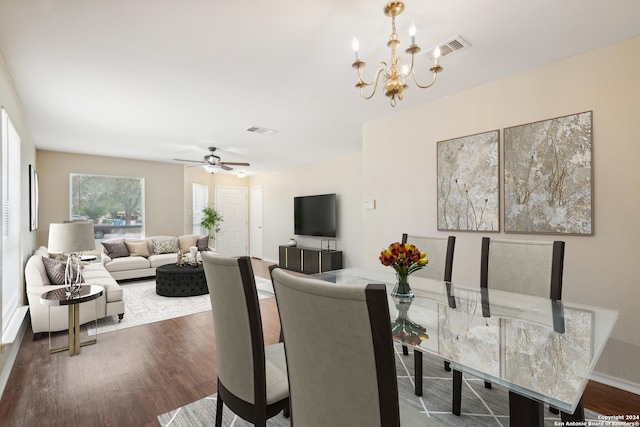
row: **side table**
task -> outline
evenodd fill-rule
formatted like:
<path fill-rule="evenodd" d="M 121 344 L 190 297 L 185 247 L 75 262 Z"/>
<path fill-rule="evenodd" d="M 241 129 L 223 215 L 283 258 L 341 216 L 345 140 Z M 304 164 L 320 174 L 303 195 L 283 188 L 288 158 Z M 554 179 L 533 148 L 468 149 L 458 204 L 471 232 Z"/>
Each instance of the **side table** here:
<path fill-rule="evenodd" d="M 68 346 L 51 349 L 51 332 L 49 327 L 49 347 L 50 353 L 54 353 L 62 351 L 69 350 L 69 356 L 80 354 L 80 347 L 86 345 L 95 344 L 97 341 L 97 302 L 95 303 L 96 311 L 96 338 L 85 342 L 81 342 L 80 337 L 80 303 L 98 299 L 104 292 L 104 288 L 96 285 L 82 285 L 78 293 L 71 295 L 67 295 L 65 288 L 60 288 L 43 293 L 40 300 L 42 304 L 49 306 L 68 306 L 68 332 L 69 336 Z"/>

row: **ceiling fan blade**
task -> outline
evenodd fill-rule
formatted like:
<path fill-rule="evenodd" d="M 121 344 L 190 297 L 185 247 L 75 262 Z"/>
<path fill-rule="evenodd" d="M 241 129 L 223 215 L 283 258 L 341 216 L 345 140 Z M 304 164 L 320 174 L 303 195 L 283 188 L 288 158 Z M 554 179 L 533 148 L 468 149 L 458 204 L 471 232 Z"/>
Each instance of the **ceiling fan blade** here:
<path fill-rule="evenodd" d="M 222 169 L 228 171 L 232 170 L 234 169 L 230 167 L 223 163 L 218 163 L 218 166 Z"/>
<path fill-rule="evenodd" d="M 243 166 L 250 166 L 250 164 L 245 162 L 219 162 L 219 164 L 226 165 Z"/>
<path fill-rule="evenodd" d="M 199 161 L 194 160 L 180 159 L 175 159 L 175 158 L 172 160 L 176 161 L 187 162 L 204 163 L 205 163 L 205 162 L 198 160 Z"/>

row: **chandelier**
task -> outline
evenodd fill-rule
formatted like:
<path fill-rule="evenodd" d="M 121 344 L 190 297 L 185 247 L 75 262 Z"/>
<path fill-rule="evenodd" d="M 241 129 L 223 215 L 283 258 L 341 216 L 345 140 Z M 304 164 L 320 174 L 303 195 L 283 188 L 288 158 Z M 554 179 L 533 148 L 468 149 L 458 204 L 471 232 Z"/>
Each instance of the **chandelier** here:
<path fill-rule="evenodd" d="M 387 3 L 384 9 L 384 15 L 391 17 L 392 31 L 387 44 L 391 51 L 391 56 L 389 64 L 381 60 L 372 82 L 366 82 L 362 76 L 362 70 L 366 64 L 358 56 L 359 44 L 356 38 L 352 41 L 356 60 L 351 66 L 357 70 L 358 82 L 355 86 L 360 89 L 360 96 L 365 99 L 371 99 L 375 94 L 381 74 L 384 80 L 384 95 L 390 98 L 391 107 L 396 106 L 396 99 L 402 100 L 404 90 L 408 88 L 406 81 L 407 77 L 411 75 L 416 86 L 423 89 L 429 88 L 435 83 L 437 76 L 443 69 L 439 64 L 440 51 L 439 46 L 433 51 L 434 64 L 430 69 L 433 75 L 432 81 L 425 85 L 419 83 L 414 73 L 414 56 L 422 50 L 415 42 L 416 27 L 412 22 L 410 29 L 411 44 L 404 52 L 410 56 L 410 65 L 402 64 L 401 58 L 397 56 L 396 49 L 400 43 L 395 24 L 395 18 L 404 11 L 404 3 L 400 1 Z M 364 87 L 373 86 L 372 92 L 367 96 L 364 92 Z"/>

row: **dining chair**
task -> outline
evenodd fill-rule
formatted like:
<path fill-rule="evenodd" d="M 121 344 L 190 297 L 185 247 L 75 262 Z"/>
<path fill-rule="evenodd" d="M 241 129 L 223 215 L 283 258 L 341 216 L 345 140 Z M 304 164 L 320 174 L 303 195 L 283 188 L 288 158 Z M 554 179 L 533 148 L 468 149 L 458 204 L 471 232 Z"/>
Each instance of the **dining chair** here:
<path fill-rule="evenodd" d="M 427 253 L 428 264 L 426 268 L 420 269 L 411 274 L 417 276 L 438 280 L 443 280 L 447 282 L 451 282 L 455 244 L 455 236 L 441 237 L 425 237 L 410 235 L 403 233 L 401 243 L 410 243 L 417 247 L 419 250 Z M 422 396 L 423 390 L 423 380 L 422 376 L 423 368 L 423 353 L 418 349 L 414 349 L 415 392 L 416 396 Z M 408 355 L 408 349 L 406 345 L 402 345 L 403 355 Z M 444 361 L 445 370 L 450 371 L 449 361 Z"/>
<path fill-rule="evenodd" d="M 546 298 L 556 301 L 561 301 L 564 254 L 565 243 L 561 241 L 529 241 L 492 239 L 485 236 L 482 240 L 481 255 L 480 287 L 486 289 L 490 288 Z M 453 374 L 453 399 L 452 412 L 459 416 L 461 410 L 462 372 L 454 369 Z M 491 383 L 485 381 L 485 388 L 491 388 Z"/>
<path fill-rule="evenodd" d="M 203 265 L 211 302 L 215 333 L 218 393 L 215 426 L 220 427 L 222 422 L 223 404 L 240 417 L 257 426 L 266 426 L 266 420 L 283 411 L 288 417 L 289 395 L 286 361 L 283 343 L 265 346 L 263 336 L 262 321 L 251 261 L 249 257 L 232 258 L 223 257 L 206 252 L 202 252 Z"/>
<path fill-rule="evenodd" d="M 383 284 L 346 285 L 330 283 L 316 279 L 294 276 L 277 267 L 271 271 L 286 351 L 291 404 L 291 422 L 294 427 L 410 426 L 428 426 L 430 419 L 416 409 L 399 403 L 395 356 L 386 290 Z"/>

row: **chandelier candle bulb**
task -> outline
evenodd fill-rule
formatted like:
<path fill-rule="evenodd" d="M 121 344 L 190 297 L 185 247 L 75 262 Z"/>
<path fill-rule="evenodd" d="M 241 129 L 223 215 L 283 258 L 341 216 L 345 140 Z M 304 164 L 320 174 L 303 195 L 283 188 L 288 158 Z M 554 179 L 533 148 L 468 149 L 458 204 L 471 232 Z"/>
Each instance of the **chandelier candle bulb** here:
<path fill-rule="evenodd" d="M 409 32 L 411 39 L 411 45 L 414 46 L 415 44 L 416 27 L 414 23 L 412 21 L 410 28 L 409 27 Z"/>
<path fill-rule="evenodd" d="M 352 44 L 353 49 L 355 53 L 355 57 L 357 61 L 359 59 L 358 57 L 359 43 L 357 39 L 355 38 L 354 37 Z"/>

